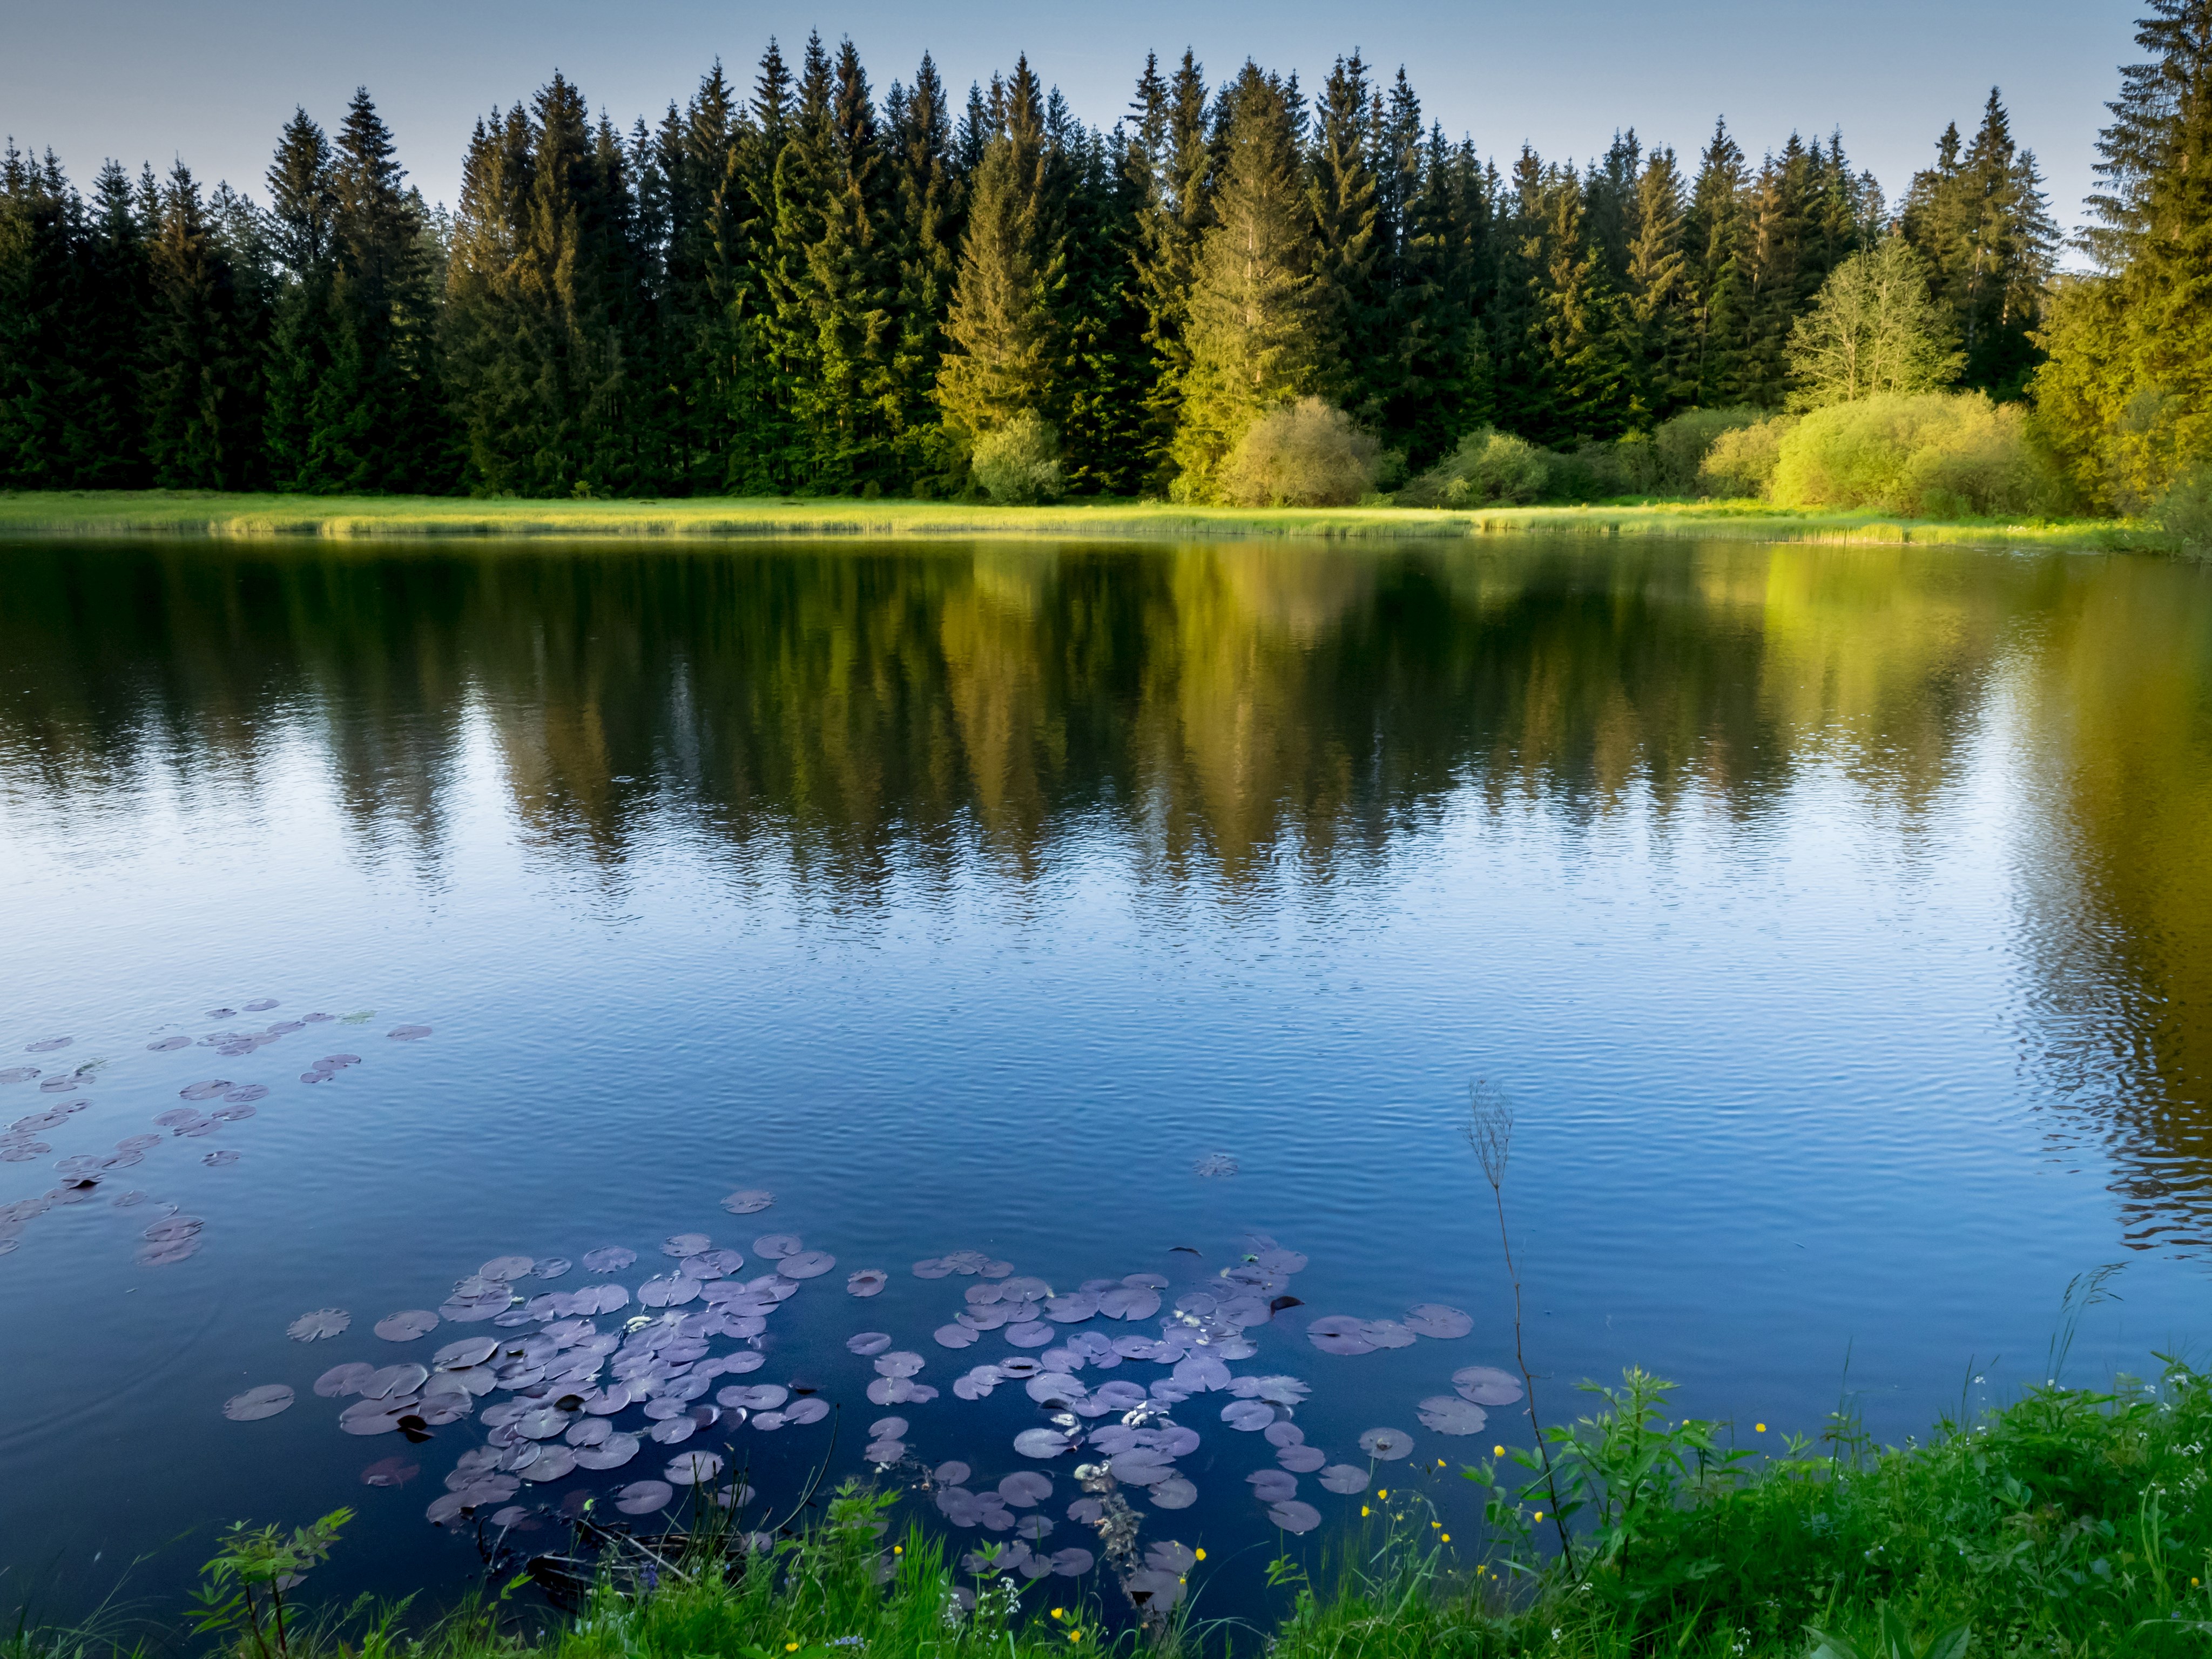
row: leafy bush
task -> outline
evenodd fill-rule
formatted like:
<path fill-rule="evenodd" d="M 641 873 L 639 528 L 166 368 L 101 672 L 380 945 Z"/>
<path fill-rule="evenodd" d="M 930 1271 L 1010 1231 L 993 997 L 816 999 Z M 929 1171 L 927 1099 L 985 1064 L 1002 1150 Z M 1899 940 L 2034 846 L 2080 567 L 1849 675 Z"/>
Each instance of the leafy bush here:
<path fill-rule="evenodd" d="M 2049 465 L 2029 441 L 2026 410 L 2017 404 L 1995 405 L 1984 393 L 1925 393 L 1876 397 L 1814 410 L 1782 437 L 1768 494 L 1776 504 L 1791 507 L 1866 507 L 1905 515 L 2008 514 L 2039 509 L 2051 503 L 2057 489 Z"/>
<path fill-rule="evenodd" d="M 2199 555 L 2212 555 L 2212 465 L 2205 465 L 2185 475 L 2157 502 L 2156 516 L 2162 527 L 2179 543 L 2185 550 Z"/>
<path fill-rule="evenodd" d="M 994 501 L 1003 504 L 1028 504 L 1057 499 L 1063 489 L 1057 434 L 1049 423 L 1033 412 L 1026 410 L 976 440 L 970 465 L 975 481 Z"/>
<path fill-rule="evenodd" d="M 1778 469 L 1782 440 L 1796 425 L 1796 417 L 1784 416 L 1723 431 L 1715 437 L 1698 467 L 1698 481 L 1707 493 L 1723 498 L 1765 497 Z"/>
<path fill-rule="evenodd" d="M 1380 453 L 1378 441 L 1358 428 L 1349 415 L 1317 398 L 1309 397 L 1263 415 L 1247 429 L 1223 465 L 1218 480 L 1222 495 L 1239 506 L 1340 506 L 1356 502 L 1374 487 Z"/>
<path fill-rule="evenodd" d="M 1417 507 L 1470 507 L 1493 504 L 1525 504 L 1537 501 L 1549 490 L 1562 459 L 1518 437 L 1483 426 L 1465 435 L 1452 453 L 1408 484 L 1396 497 L 1401 504 Z"/>
<path fill-rule="evenodd" d="M 1761 424 L 1767 418 L 1765 411 L 1751 406 L 1740 405 L 1711 409 L 1691 409 L 1659 425 L 1650 436 L 1657 489 L 1665 494 L 1686 495 L 1698 493 L 1703 487 L 1702 472 L 1707 459 L 1724 437 Z"/>

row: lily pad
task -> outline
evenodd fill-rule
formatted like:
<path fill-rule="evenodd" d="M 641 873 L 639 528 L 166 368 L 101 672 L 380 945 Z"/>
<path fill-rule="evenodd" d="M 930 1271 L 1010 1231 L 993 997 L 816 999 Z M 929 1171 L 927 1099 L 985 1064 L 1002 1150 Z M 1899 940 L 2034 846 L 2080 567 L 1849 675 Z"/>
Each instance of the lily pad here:
<path fill-rule="evenodd" d="M 382 1340 L 393 1342 L 404 1342 L 416 1340 L 434 1328 L 440 1322 L 438 1315 L 426 1310 L 410 1310 L 392 1314 L 378 1322 L 373 1328 L 374 1334 Z"/>
<path fill-rule="evenodd" d="M 1521 1379 L 1495 1366 L 1467 1366 L 1454 1372 L 1451 1380 L 1455 1390 L 1464 1399 L 1479 1405 L 1488 1406 L 1511 1404 L 1522 1399 L 1525 1391 Z"/>
<path fill-rule="evenodd" d="M 294 1389 L 284 1384 L 264 1384 L 246 1390 L 228 1399 L 222 1407 L 223 1415 L 231 1420 L 243 1422 L 259 1420 L 279 1413 L 289 1408 L 295 1401 Z"/>
<path fill-rule="evenodd" d="M 292 1340 L 303 1342 L 331 1338 L 343 1334 L 350 1326 L 351 1316 L 344 1310 L 333 1308 L 325 1308 L 304 1314 L 287 1326 L 287 1334 Z"/>
<path fill-rule="evenodd" d="M 879 1294 L 888 1283 L 888 1275 L 881 1270 L 871 1268 L 857 1271 L 848 1275 L 847 1288 L 848 1294 L 860 1297 L 867 1297 Z"/>
<path fill-rule="evenodd" d="M 1398 1461 L 1409 1455 L 1413 1444 L 1411 1436 L 1397 1430 L 1378 1427 L 1364 1431 L 1358 1438 L 1359 1447 L 1378 1461 Z"/>
<path fill-rule="evenodd" d="M 775 1200 L 773 1193 L 760 1189 L 740 1189 L 727 1195 L 722 1201 L 722 1206 L 731 1213 L 740 1215 L 756 1213 L 770 1207 Z"/>
<path fill-rule="evenodd" d="M 1267 1512 L 1269 1519 L 1282 1530 L 1294 1534 L 1302 1534 L 1314 1530 L 1320 1525 L 1322 1518 L 1318 1510 L 1310 1504 L 1297 1500 L 1289 1500 L 1272 1504 Z"/>
<path fill-rule="evenodd" d="M 673 1486 L 663 1480 L 643 1480 L 631 1483 L 617 1490 L 616 1507 L 623 1515 L 641 1516 L 655 1513 L 674 1500 Z"/>
<path fill-rule="evenodd" d="M 1417 1408 L 1420 1421 L 1429 1429 L 1445 1435 L 1464 1437 L 1480 1433 L 1486 1425 L 1486 1413 L 1483 1408 L 1457 1394 L 1436 1396 L 1422 1400 Z"/>
<path fill-rule="evenodd" d="M 1471 1316 L 1463 1310 L 1443 1304 L 1421 1304 L 1409 1310 L 1403 1322 L 1406 1328 L 1422 1336 L 1437 1340 L 1453 1340 L 1463 1337 L 1471 1333 L 1474 1322 Z"/>

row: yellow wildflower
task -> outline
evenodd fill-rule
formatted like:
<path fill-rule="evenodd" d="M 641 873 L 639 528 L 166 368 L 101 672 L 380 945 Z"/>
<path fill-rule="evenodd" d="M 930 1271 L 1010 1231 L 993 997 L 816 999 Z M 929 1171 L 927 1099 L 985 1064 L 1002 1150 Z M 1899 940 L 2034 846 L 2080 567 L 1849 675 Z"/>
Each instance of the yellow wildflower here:
<path fill-rule="evenodd" d="M 1201 1561 L 1206 1559 L 1206 1551 L 1201 1547 L 1194 1550 L 1194 1559 Z"/>

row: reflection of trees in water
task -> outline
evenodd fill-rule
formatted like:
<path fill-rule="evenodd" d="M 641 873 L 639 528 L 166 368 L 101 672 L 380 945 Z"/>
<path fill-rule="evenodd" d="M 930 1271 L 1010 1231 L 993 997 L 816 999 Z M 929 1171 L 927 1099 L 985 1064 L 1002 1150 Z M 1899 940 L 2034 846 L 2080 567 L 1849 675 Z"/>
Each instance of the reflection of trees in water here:
<path fill-rule="evenodd" d="M 364 849 L 437 858 L 469 730 L 488 732 L 516 815 L 540 850 L 588 861 L 619 884 L 633 850 L 678 826 L 732 849 L 732 880 L 770 863 L 836 903 L 873 903 L 896 869 L 942 880 L 974 853 L 1019 884 L 1041 876 L 1066 838 L 1109 825 L 1151 883 L 1266 884 L 1283 858 L 1320 875 L 1367 866 L 1455 800 L 1539 804 L 1560 823 L 1595 823 L 1643 799 L 1664 816 L 1692 799 L 1748 825 L 1810 768 L 1845 778 L 1907 853 L 1932 799 L 1963 780 L 1968 745 L 2001 733 L 2033 787 L 2016 830 L 2025 1052 L 2079 1106 L 2056 1133 L 2106 1140 L 2130 1173 L 2121 1196 L 2145 1244 L 2205 1237 L 2208 994 L 2212 994 L 2211 590 L 2203 572 L 2166 564 L 1796 546 L 1478 543 L 1407 551 L 1236 544 L 1159 550 L 1012 545 L 781 550 L 15 548 L 0 603 L 0 788 L 17 811 L 134 811 L 151 790 L 260 792 L 281 760 L 322 755 Z M 1897 882 L 1940 883 L 1942 869 L 1905 856 Z"/>
<path fill-rule="evenodd" d="M 2039 639 L 2008 679 L 2019 708 L 2011 738 L 2021 751 L 2033 810 L 2018 824 L 2023 941 L 2037 971 L 2027 978 L 2026 1038 L 2039 1071 L 2054 1079 L 2073 1107 L 2057 1133 L 2063 1142 L 2101 1142 L 2124 1171 L 2116 1185 L 2129 1242 L 2137 1247 L 2201 1250 L 2212 1244 L 2212 571 L 2135 561 L 2075 564 L 2052 582 L 2039 613 Z"/>

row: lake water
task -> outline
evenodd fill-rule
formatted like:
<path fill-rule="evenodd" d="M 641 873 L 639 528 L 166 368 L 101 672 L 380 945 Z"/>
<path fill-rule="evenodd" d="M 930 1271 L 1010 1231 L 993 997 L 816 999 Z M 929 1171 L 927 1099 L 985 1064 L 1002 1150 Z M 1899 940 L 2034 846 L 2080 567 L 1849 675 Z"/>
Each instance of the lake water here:
<path fill-rule="evenodd" d="M 2067 1376 L 2089 1382 L 2203 1344 L 2212 1204 L 2212 569 L 2129 557 L 1506 538 L 1394 546 L 16 544 L 0 549 L 0 1123 L 33 1119 L 1 1170 L 0 1604 L 74 1618 L 115 1589 L 172 1606 L 222 1522 L 362 1511 L 319 1591 L 458 1590 L 478 1568 L 472 1537 L 424 1520 L 482 1421 L 356 1437 L 312 1384 L 339 1363 L 404 1364 L 459 1339 L 531 1334 L 468 1318 L 400 1344 L 371 1332 L 504 1255 L 579 1264 L 515 1297 L 624 1286 L 617 1335 L 672 1235 L 699 1233 L 772 1274 L 781 1233 L 836 1258 L 764 1322 L 760 1369 L 712 1382 L 810 1386 L 833 1417 L 767 1433 L 730 1418 L 611 1471 L 519 1486 L 522 1506 L 657 1477 L 682 1452 L 718 1450 L 783 1512 L 837 1433 L 833 1472 L 860 1470 L 869 1423 L 900 1414 L 912 1457 L 1051 1476 L 1049 1551 L 1086 1544 L 1069 1468 L 1013 1449 L 1046 1414 L 1017 1378 L 971 1401 L 951 1385 L 977 1364 L 1039 1355 L 992 1329 L 963 1351 L 932 1340 L 991 1278 L 912 1271 L 951 1252 L 1053 1286 L 1157 1273 L 1170 1306 L 1272 1242 L 1310 1263 L 1259 1288 L 1296 1297 L 1227 1368 L 1309 1383 L 1295 1422 L 1337 1464 L 1378 1425 L 1415 1438 L 1378 1481 L 1529 1439 L 1510 1406 L 1473 1438 L 1436 1433 L 1417 1414 L 1464 1366 L 1513 1364 L 1512 1308 L 1487 1187 L 1463 1136 L 1471 1082 L 1491 1079 L 1518 1110 L 1504 1198 L 1526 1291 L 1528 1358 L 1547 1416 L 1583 1408 L 1571 1385 L 1642 1364 L 1754 1446 L 1808 1432 L 1847 1394 L 1888 1439 L 2042 1378 L 2069 1279 L 2122 1262 L 2079 1326 Z M 1145 1525 L 1231 1564 L 1209 1607 L 1238 1607 L 1276 1534 L 1245 1482 L 1278 1449 L 1224 1424 L 1223 1389 L 1172 1407 L 1202 1443 L 1177 1461 L 1197 1499 Z M 1395 1322 L 1424 1303 L 1465 1310 L 1472 1334 L 1346 1356 L 1308 1340 L 1314 1316 Z M 921 1356 L 934 1401 L 880 1407 L 858 1331 Z M 1359 1504 L 1297 1475 L 1322 1524 L 1289 1547 L 1318 1553 Z M 297 1393 L 281 1415 L 226 1421 L 225 1401 L 267 1383 Z M 1161 1338 L 1160 1321 L 1098 1316 L 1050 1334 Z M 1172 1374 L 1130 1358 L 1076 1373 L 1088 1389 Z M 351 1315 L 343 1335 L 294 1342 L 290 1322 L 321 1308 Z M 56 1184 L 138 1135 L 161 1136 L 82 1188 Z M 1435 1490 L 1472 1540 L 1474 1488 L 1448 1477 Z M 318 1014 L 240 1054 L 206 1042 Z M 362 1470 L 397 1455 L 420 1476 L 373 1488 Z M 582 1264 L 607 1245 L 639 1253 L 610 1276 Z"/>

